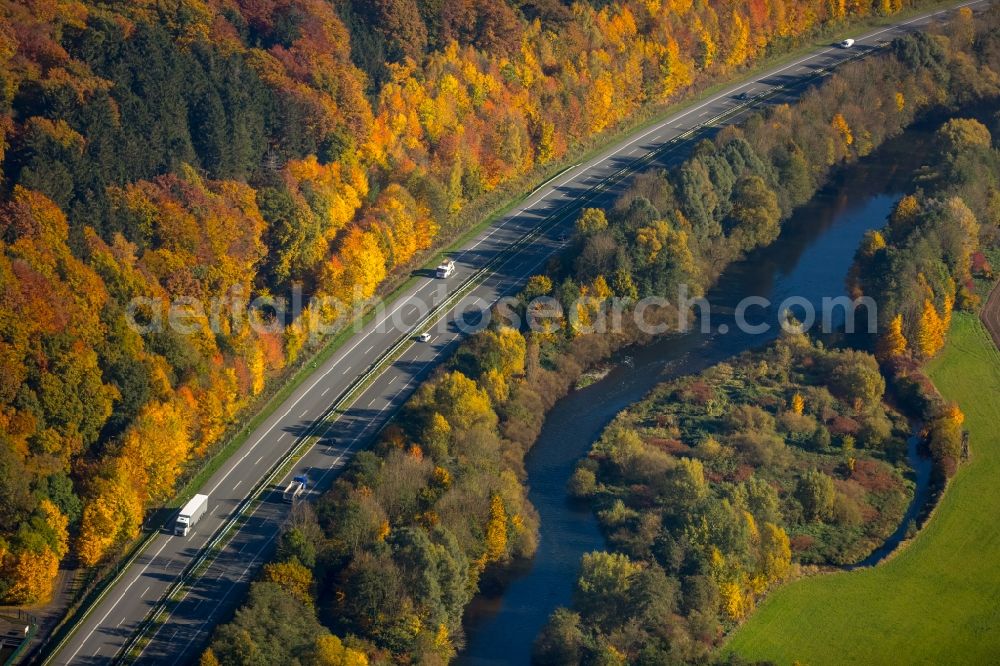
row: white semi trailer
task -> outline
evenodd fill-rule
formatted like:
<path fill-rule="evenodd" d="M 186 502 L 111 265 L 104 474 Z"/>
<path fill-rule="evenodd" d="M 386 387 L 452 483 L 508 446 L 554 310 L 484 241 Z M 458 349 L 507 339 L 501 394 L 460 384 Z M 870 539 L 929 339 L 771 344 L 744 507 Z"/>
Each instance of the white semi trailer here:
<path fill-rule="evenodd" d="M 207 511 L 209 496 L 201 494 L 196 494 L 181 508 L 176 520 L 174 534 L 181 536 L 188 536 L 189 532 Z"/>
<path fill-rule="evenodd" d="M 456 266 L 454 261 L 450 259 L 445 259 L 436 269 L 436 277 L 440 279 L 446 279 L 452 275 L 455 271 Z"/>
<path fill-rule="evenodd" d="M 297 475 L 289 482 L 282 495 L 283 501 L 291 503 L 298 499 L 304 494 L 308 487 L 308 477 L 304 475 Z"/>

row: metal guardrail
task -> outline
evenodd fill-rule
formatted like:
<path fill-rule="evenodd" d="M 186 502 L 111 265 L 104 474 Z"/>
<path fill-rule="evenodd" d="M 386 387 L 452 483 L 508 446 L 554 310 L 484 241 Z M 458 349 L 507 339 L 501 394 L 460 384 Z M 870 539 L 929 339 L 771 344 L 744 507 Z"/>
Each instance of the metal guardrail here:
<path fill-rule="evenodd" d="M 10 666 L 18 661 L 27 648 L 39 629 L 37 619 L 33 615 L 22 610 L 17 610 L 17 620 L 23 620 L 26 622 L 24 635 L 20 639 L 16 647 L 3 663 L 3 666 Z"/>

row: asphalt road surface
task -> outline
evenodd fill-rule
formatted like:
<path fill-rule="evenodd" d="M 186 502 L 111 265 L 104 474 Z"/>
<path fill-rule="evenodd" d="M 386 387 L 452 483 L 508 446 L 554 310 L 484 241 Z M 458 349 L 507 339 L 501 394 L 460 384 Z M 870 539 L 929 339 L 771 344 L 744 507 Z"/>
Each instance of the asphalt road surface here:
<path fill-rule="evenodd" d="M 624 140 L 596 157 L 567 171 L 526 198 L 516 210 L 479 234 L 454 256 L 458 270 L 445 281 L 423 274 L 405 293 L 359 331 L 291 395 L 199 491 L 210 496 L 209 511 L 186 538 L 160 533 L 129 567 L 76 630 L 48 660 L 55 664 L 92 664 L 113 662 L 166 592 L 283 456 L 306 435 L 322 435 L 290 473 L 307 473 L 314 485 L 312 493 L 322 492 L 357 450 L 370 444 L 372 438 L 432 369 L 452 352 L 462 335 L 454 321 L 460 312 L 478 312 L 504 295 L 516 292 L 528 276 L 541 272 L 547 260 L 562 248 L 580 207 L 609 204 L 620 190 L 627 175 L 655 164 L 675 164 L 695 142 L 745 115 L 747 103 L 736 96 L 749 92 L 752 105 L 792 101 L 817 80 L 817 74 L 906 31 L 920 28 L 945 11 L 939 11 L 857 37 L 853 49 L 827 48 L 728 89 Z M 184 587 L 183 596 L 165 608 L 139 659 L 143 663 L 181 664 L 192 661 L 203 650 L 216 623 L 229 618 L 258 569 L 273 552 L 275 537 L 291 506 L 280 501 L 284 478 L 261 495 L 220 553 Z M 320 420 L 357 377 L 366 372 L 384 351 L 406 336 L 431 306 L 439 304 L 486 264 L 492 264 L 487 278 L 456 303 L 432 329 L 429 343 L 414 342 L 370 382 L 348 408 L 320 426 Z M 548 227 L 543 234 L 517 248 L 517 241 L 540 225 Z M 964 3 L 977 9 L 988 5 L 988 0 Z"/>

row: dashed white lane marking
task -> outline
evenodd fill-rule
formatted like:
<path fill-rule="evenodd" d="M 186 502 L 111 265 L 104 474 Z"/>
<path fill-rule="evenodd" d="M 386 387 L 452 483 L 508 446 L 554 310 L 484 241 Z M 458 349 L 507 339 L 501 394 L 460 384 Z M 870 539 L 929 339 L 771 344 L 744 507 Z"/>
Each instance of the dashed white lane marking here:
<path fill-rule="evenodd" d="M 132 586 L 145 574 L 152 562 L 156 560 L 162 551 L 171 540 L 165 539 L 163 543 L 153 556 L 140 571 L 130 582 L 118 598 L 96 624 L 96 626 L 87 633 L 80 645 L 69 657 L 68 662 L 72 662 L 83 647 L 90 639 L 97 629 L 104 625 L 105 621 L 110 614 L 121 602 L 128 593 Z M 100 646 L 95 654 L 99 653 L 101 649 Z"/>
<path fill-rule="evenodd" d="M 330 387 L 328 387 L 321 393 L 321 397 L 325 396 L 330 390 Z"/>
<path fill-rule="evenodd" d="M 233 487 L 233 489 L 235 492 L 242 483 L 242 480 L 238 481 L 237 482 Z"/>
<path fill-rule="evenodd" d="M 254 464 L 256 465 L 260 463 L 264 456 L 262 454 L 255 462 Z"/>
<path fill-rule="evenodd" d="M 302 418 L 306 416 L 308 412 L 308 408 L 307 410 L 305 410 L 301 413 L 299 418 Z"/>

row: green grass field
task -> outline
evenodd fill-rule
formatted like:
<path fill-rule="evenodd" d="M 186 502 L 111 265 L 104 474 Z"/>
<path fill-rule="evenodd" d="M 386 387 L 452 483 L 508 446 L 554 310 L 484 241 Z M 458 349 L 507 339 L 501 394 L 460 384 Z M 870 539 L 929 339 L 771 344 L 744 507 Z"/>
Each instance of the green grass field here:
<path fill-rule="evenodd" d="M 891 560 L 872 569 L 812 577 L 791 583 L 773 593 L 747 622 L 733 634 L 724 649 L 749 659 L 770 660 L 782 665 L 797 662 L 811 666 L 829 664 L 991 664 L 1000 661 L 1000 356 L 978 319 L 966 314 L 956 314 L 946 349 L 928 366 L 929 374 L 943 394 L 961 404 L 970 433 L 971 461 L 962 466 L 944 495 L 934 516 L 915 539 Z"/>

